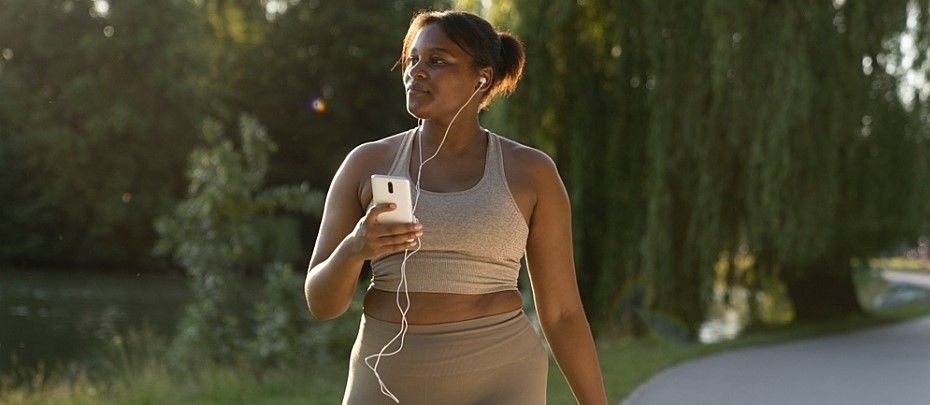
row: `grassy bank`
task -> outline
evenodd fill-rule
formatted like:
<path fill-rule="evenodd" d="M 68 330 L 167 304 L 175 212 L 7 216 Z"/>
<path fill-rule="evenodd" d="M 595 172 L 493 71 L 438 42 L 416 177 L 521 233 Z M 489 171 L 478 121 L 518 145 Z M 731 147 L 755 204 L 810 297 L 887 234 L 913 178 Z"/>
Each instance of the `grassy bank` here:
<path fill-rule="evenodd" d="M 0 404 L 159 404 L 166 403 L 211 404 L 336 404 L 341 400 L 346 368 L 344 363 L 309 367 L 303 370 L 270 372 L 258 375 L 247 367 L 205 367 L 186 373 L 169 370 L 154 352 L 148 351 L 148 358 L 135 358 L 133 362 L 115 361 L 124 364 L 118 371 L 96 376 L 69 372 L 38 373 L 30 379 L 16 383 L 9 376 L 0 381 Z M 611 403 L 617 403 L 637 386 L 665 368 L 688 359 L 717 352 L 755 345 L 770 344 L 802 338 L 867 328 L 930 314 L 930 305 L 912 305 L 868 316 L 861 316 L 815 324 L 798 324 L 769 329 L 760 329 L 731 341 L 709 345 L 671 345 L 655 339 L 607 340 L 599 342 L 600 359 Z M 561 375 L 553 364 L 550 374 L 549 404 L 573 404 L 572 397 Z"/>
<path fill-rule="evenodd" d="M 323 369 L 268 373 L 259 377 L 245 369 L 234 367 L 207 367 L 194 372 L 182 373 L 173 372 L 156 362 L 152 362 L 130 374 L 110 375 L 106 377 L 89 377 L 83 374 L 76 377 L 63 377 L 59 374 L 44 378 L 38 377 L 25 384 L 11 385 L 8 378 L 0 388 L 0 403 L 12 405 L 23 404 L 47 405 L 136 404 L 286 404 L 319 405 L 337 404 L 341 400 L 346 367 L 334 366 Z"/>

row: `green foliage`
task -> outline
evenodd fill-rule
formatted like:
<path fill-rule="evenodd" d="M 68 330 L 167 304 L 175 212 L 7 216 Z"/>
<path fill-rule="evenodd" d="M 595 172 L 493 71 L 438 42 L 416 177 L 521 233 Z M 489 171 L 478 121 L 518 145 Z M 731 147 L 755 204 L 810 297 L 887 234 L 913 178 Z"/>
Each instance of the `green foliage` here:
<path fill-rule="evenodd" d="M 361 313 L 361 305 L 354 305 L 347 314 L 335 321 L 321 322 L 311 320 L 308 312 L 305 306 L 296 304 L 304 301 L 303 290 L 294 287 L 302 284 L 304 280 L 303 274 L 295 273 L 290 266 L 279 263 L 274 263 L 265 267 L 265 284 L 261 300 L 255 305 L 255 321 L 257 325 L 254 340 L 248 343 L 248 353 L 262 369 L 292 369 L 344 361 L 350 350 L 358 328 L 357 321 Z"/>
<path fill-rule="evenodd" d="M 274 2 L 168 0 L 164 1 L 8 0 L 0 10 L 0 169 L 5 172 L 0 184 L 0 260 L 89 265 L 120 264 L 130 266 L 158 264 L 148 255 L 157 236 L 150 223 L 171 209 L 184 192 L 184 165 L 196 139 L 190 136 L 208 115 L 227 126 L 236 125 L 238 111 L 247 111 L 269 127 L 269 134 L 281 148 L 267 175 L 269 184 L 307 184 L 324 189 L 345 153 L 359 143 L 398 132 L 414 123 L 404 111 L 400 72 L 392 71 L 410 15 L 419 8 L 442 8 L 444 1 L 407 0 L 385 3 L 379 0 Z M 268 14 L 267 3 L 287 8 Z M 304 218 L 300 226 L 314 225 Z"/>
<path fill-rule="evenodd" d="M 242 322 L 235 309 L 241 305 L 240 295 L 246 269 L 261 267 L 260 263 L 267 259 L 263 252 L 273 248 L 267 241 L 297 241 L 296 227 L 287 228 L 295 234 L 276 239 L 268 236 L 267 226 L 278 224 L 274 219 L 282 208 L 298 208 L 297 214 L 317 214 L 322 210 L 322 193 L 310 191 L 307 186 L 266 188 L 264 184 L 270 161 L 270 155 L 276 148 L 263 127 L 251 117 L 243 116 L 240 120 L 239 131 L 241 148 L 237 149 L 217 121 L 209 120 L 204 124 L 202 138 L 206 145 L 191 152 L 187 176 L 190 182 L 187 198 L 176 207 L 172 215 L 160 218 L 155 226 L 160 238 L 155 250 L 161 254 L 170 254 L 176 263 L 186 270 L 191 282 L 194 302 L 188 306 L 180 323 L 174 351 L 181 359 L 200 359 L 224 364 L 239 359 L 244 345 Z M 291 257 L 272 258 L 282 263 L 295 258 Z M 295 306 L 297 302 L 278 302 L 281 306 Z M 276 319 L 259 319 L 273 324 Z M 282 265 L 274 264 L 271 269 L 280 269 Z"/>
<path fill-rule="evenodd" d="M 310 353 L 302 353 L 299 349 L 308 349 L 312 347 L 308 340 L 312 337 L 306 309 L 302 306 L 294 304 L 302 301 L 301 290 L 293 287 L 300 285 L 300 277 L 295 274 L 290 266 L 275 263 L 265 268 L 263 300 L 256 304 L 255 316 L 258 321 L 256 332 L 256 338 L 250 351 L 266 366 L 302 363 L 306 364 L 311 357 Z"/>
<path fill-rule="evenodd" d="M 0 258 L 84 264 L 145 263 L 154 235 L 150 225 L 153 218 L 167 210 L 181 187 L 184 159 L 192 144 L 188 134 L 195 130 L 205 108 L 199 101 L 207 61 L 195 46 L 203 26 L 187 0 L 158 1 L 130 0 L 113 4 L 106 13 L 97 12 L 90 1 L 10 0 L 0 7 L 0 150 L 4 180 L 0 182 L 0 224 Z"/>

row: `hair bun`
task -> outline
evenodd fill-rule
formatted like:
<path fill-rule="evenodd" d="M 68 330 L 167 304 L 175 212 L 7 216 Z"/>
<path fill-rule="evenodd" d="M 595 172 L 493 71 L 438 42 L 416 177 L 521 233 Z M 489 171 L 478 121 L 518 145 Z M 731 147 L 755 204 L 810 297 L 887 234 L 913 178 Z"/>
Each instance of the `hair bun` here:
<path fill-rule="evenodd" d="M 522 77 L 525 64 L 525 51 L 522 43 L 516 36 L 509 32 L 498 32 L 501 43 L 501 50 L 502 62 L 499 67 L 500 80 L 499 81 L 499 88 L 501 95 L 506 95 L 512 93 L 516 88 L 517 84 Z"/>

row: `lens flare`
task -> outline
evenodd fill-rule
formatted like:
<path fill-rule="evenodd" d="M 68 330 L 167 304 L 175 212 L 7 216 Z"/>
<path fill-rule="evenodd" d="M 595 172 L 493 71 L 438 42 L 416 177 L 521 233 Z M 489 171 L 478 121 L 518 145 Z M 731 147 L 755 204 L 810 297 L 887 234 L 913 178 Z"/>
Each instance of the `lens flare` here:
<path fill-rule="evenodd" d="M 681 320 L 671 315 L 659 313 L 651 311 L 635 311 L 641 320 L 648 326 L 654 336 L 658 338 L 667 344 L 676 345 L 687 345 L 690 341 L 689 330 L 687 325 Z"/>
<path fill-rule="evenodd" d="M 645 305 L 646 285 L 638 278 L 626 280 L 614 294 L 610 302 L 609 307 L 610 325 L 617 330 L 622 330 L 632 328 L 637 316 L 635 311 L 642 309 Z"/>
<path fill-rule="evenodd" d="M 327 104 L 325 100 L 321 97 L 311 97 L 308 101 L 308 108 L 313 111 L 319 114 L 324 114 L 327 110 Z"/>
<path fill-rule="evenodd" d="M 677 345 L 684 345 L 690 342 L 689 330 L 686 324 L 680 320 L 672 316 L 655 312 L 647 309 L 648 286 L 642 278 L 637 277 L 626 280 L 614 294 L 609 304 L 608 314 L 609 318 L 609 324 L 614 333 L 630 333 L 638 327 L 633 324 L 641 323 L 651 335 L 668 344 Z"/>

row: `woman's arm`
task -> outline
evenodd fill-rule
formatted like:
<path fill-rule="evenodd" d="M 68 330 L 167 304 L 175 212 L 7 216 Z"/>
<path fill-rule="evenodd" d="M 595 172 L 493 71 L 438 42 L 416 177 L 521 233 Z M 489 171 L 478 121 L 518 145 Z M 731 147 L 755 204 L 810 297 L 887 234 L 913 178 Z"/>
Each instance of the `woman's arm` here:
<path fill-rule="evenodd" d="M 527 245 L 527 262 L 537 312 L 541 326 L 557 363 L 579 404 L 607 404 L 606 396 L 594 341 L 582 305 L 576 281 L 572 244 L 570 201 L 555 165 L 549 157 L 537 151 L 535 157 L 529 160 L 530 171 L 536 191 L 536 203 L 530 219 L 530 230 Z"/>
<path fill-rule="evenodd" d="M 420 233 L 420 224 L 381 225 L 377 223 L 377 216 L 394 208 L 387 205 L 374 206 L 366 213 L 363 204 L 363 194 L 367 194 L 366 201 L 370 201 L 370 189 L 367 182 L 373 172 L 371 162 L 383 158 L 381 148 L 367 143 L 352 151 L 337 172 L 327 194 L 320 229 L 309 265 L 305 286 L 305 294 L 309 310 L 317 319 L 324 320 L 336 318 L 345 312 L 350 306 L 364 261 L 402 251 L 416 243 L 411 243 Z"/>

